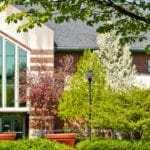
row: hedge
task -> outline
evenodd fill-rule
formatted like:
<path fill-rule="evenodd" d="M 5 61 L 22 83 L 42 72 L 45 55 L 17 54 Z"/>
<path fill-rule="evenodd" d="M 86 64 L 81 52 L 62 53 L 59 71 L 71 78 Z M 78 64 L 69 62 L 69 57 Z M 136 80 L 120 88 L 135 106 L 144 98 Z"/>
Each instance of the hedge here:
<path fill-rule="evenodd" d="M 56 142 L 52 142 L 48 140 L 39 138 L 35 139 L 25 139 L 13 141 L 0 141 L 0 150 L 71 150 L 73 149 L 62 144 L 60 144 Z"/>
<path fill-rule="evenodd" d="M 150 150 L 150 142 L 148 141 L 127 141 L 111 140 L 98 140 L 90 142 L 91 141 L 86 140 L 86 141 L 81 142 L 76 145 L 76 150 Z"/>
<path fill-rule="evenodd" d="M 150 141 L 129 141 L 111 140 L 104 140 L 100 139 L 94 140 L 91 142 L 89 140 L 85 140 L 78 143 L 74 149 L 72 148 L 56 142 L 52 142 L 48 140 L 39 138 L 35 139 L 24 139 L 13 141 L 0 141 L 0 150 L 150 150 Z"/>

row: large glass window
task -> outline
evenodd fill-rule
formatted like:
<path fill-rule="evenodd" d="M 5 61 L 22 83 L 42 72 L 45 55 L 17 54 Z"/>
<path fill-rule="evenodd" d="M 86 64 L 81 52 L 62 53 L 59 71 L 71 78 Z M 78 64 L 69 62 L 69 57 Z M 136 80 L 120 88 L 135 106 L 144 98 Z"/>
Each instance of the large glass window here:
<path fill-rule="evenodd" d="M 20 88 L 23 83 L 24 85 L 26 81 L 26 77 L 27 59 L 27 52 L 19 47 L 13 43 L 7 40 L 0 36 L 0 108 L 5 107 L 26 107 L 26 103 L 20 104 L 19 102 L 19 98 Z M 24 81 L 21 77 L 23 73 L 24 75 Z"/>
<path fill-rule="evenodd" d="M 27 61 L 27 54 L 24 50 L 20 49 L 19 50 L 19 84 L 20 82 L 19 87 L 19 97 L 21 97 L 22 92 L 21 88 L 22 90 L 22 88 L 26 83 L 26 75 Z M 26 102 L 23 102 L 18 105 L 21 107 L 22 107 L 26 106 Z"/>
<path fill-rule="evenodd" d="M 7 41 L 6 44 L 6 97 L 7 101 L 6 105 L 9 107 L 13 107 L 14 105 L 14 99 L 15 99 L 14 95 L 14 91 L 15 75 L 15 45 Z"/>
<path fill-rule="evenodd" d="M 0 37 L 0 107 L 2 107 L 2 56 L 3 44 L 2 37 Z"/>

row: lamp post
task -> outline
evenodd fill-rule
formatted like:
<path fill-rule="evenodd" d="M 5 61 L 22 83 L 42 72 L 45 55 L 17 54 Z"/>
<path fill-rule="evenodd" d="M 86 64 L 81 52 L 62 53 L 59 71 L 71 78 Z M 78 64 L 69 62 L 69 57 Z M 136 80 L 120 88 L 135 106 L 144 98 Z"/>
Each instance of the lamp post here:
<path fill-rule="evenodd" d="M 93 73 L 92 70 L 89 70 L 86 75 L 87 78 L 89 83 L 89 116 L 88 129 L 88 135 L 90 142 L 91 140 L 91 108 L 92 102 L 91 89 L 91 85 L 93 77 Z"/>

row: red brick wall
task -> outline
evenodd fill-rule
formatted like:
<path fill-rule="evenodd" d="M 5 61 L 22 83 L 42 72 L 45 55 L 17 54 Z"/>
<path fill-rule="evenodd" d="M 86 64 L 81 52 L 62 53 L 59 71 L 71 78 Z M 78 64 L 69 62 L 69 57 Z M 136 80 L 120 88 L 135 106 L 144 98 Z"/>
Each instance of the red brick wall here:
<path fill-rule="evenodd" d="M 142 53 L 134 53 L 132 54 L 133 58 L 133 62 L 136 66 L 137 72 L 140 73 L 148 73 L 147 70 L 147 64 L 149 59 L 150 61 L 150 55 L 149 55 Z M 60 66 L 59 61 L 61 58 L 67 54 L 71 54 L 74 58 L 74 66 L 76 69 L 76 65 L 80 57 L 82 56 L 83 52 L 55 52 L 55 56 L 54 67 L 55 68 L 59 66 Z"/>
<path fill-rule="evenodd" d="M 133 62 L 136 66 L 137 72 L 140 73 L 146 73 L 144 74 L 148 73 L 147 70 L 148 59 L 149 61 L 150 59 L 150 55 L 139 53 L 134 53 L 132 54 L 133 58 Z"/>
<path fill-rule="evenodd" d="M 83 54 L 83 52 L 55 52 L 55 54 L 54 59 L 55 57 L 54 62 L 54 67 L 55 69 L 60 66 L 60 63 L 59 62 L 63 56 L 68 55 L 72 55 L 74 59 L 73 66 L 74 67 L 76 68 L 76 65 L 79 59 Z"/>
<path fill-rule="evenodd" d="M 49 49 L 50 50 L 42 50 L 35 49 L 31 50 L 31 55 L 30 59 L 31 65 L 30 67 L 31 71 L 49 71 L 53 72 L 54 70 L 54 51 Z"/>
<path fill-rule="evenodd" d="M 62 56 L 68 55 L 72 55 L 74 59 L 73 66 L 75 69 L 77 64 L 77 63 L 79 59 L 83 54 L 83 52 L 55 52 L 55 54 L 54 59 L 55 57 L 54 62 L 54 69 L 59 68 L 57 67 L 61 67 L 61 64 L 58 62 L 64 57 Z M 55 116 L 54 125 L 54 132 L 58 132 L 62 130 L 63 129 L 63 125 L 64 123 L 59 117 Z"/>

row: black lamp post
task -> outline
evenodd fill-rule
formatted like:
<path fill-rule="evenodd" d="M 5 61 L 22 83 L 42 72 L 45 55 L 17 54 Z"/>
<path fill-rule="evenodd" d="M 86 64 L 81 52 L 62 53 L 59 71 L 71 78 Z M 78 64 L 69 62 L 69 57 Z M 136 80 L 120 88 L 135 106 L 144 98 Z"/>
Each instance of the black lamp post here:
<path fill-rule="evenodd" d="M 91 108 L 92 102 L 91 89 L 91 85 L 93 77 L 93 73 L 92 70 L 89 70 L 86 75 L 87 78 L 89 83 L 89 117 L 88 130 L 88 135 L 90 142 L 91 140 Z"/>

